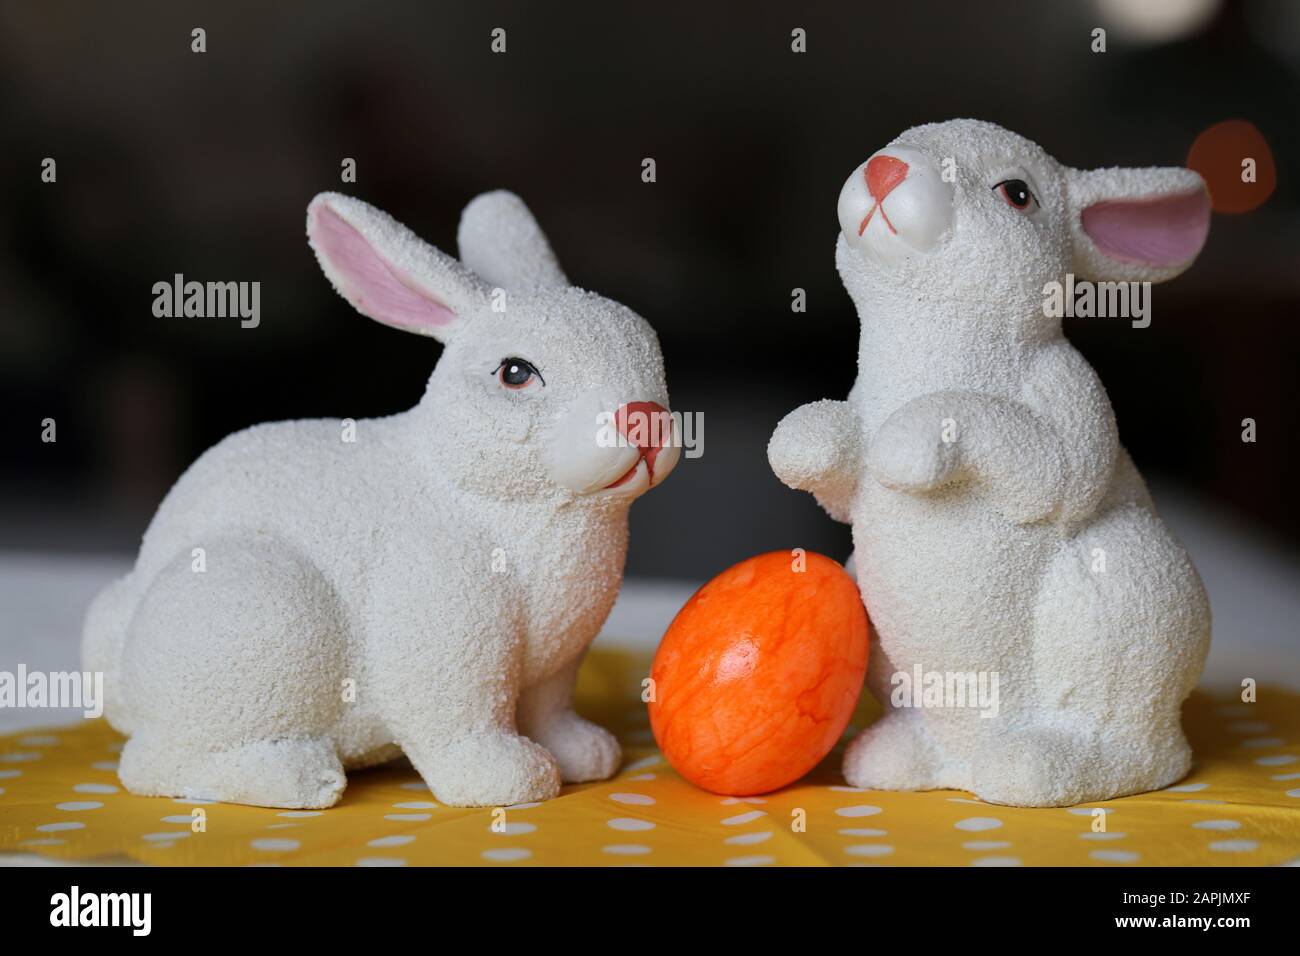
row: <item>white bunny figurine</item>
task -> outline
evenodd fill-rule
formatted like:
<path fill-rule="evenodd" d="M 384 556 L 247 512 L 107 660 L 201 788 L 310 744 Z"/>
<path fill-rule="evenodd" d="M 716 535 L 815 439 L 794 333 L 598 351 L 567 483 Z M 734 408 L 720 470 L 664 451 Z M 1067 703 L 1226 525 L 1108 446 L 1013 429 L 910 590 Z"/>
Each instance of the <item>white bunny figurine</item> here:
<path fill-rule="evenodd" d="M 783 483 L 812 493 L 832 517 L 853 526 L 856 574 L 874 629 L 867 681 L 887 712 L 847 747 L 843 772 L 853 786 L 888 790 L 963 789 L 995 804 L 1065 806 L 1169 786 L 1188 771 L 1192 754 L 1180 726 L 1180 706 L 1200 675 L 1210 636 L 1208 599 L 1185 551 L 1156 515 L 1146 487 L 1118 439 L 1114 413 L 1096 373 L 1062 335 L 1061 312 L 1044 305 L 1068 274 L 1098 284 L 1098 296 L 1131 292 L 1124 283 L 1170 279 L 1189 266 L 1207 238 L 1210 206 L 1202 179 L 1188 169 L 1172 168 L 1077 170 L 1063 166 L 1030 141 L 988 122 L 957 120 L 912 128 L 855 170 L 840 192 L 836 265 L 862 319 L 857 379 L 846 402 L 822 401 L 796 409 L 780 423 L 769 444 L 769 462 Z M 974 677 L 997 689 L 997 699 L 963 707 L 957 687 L 975 688 Z M 1095 319 L 1129 330 L 1129 319 Z"/>
<path fill-rule="evenodd" d="M 620 766 L 620 746 L 609 732 L 577 716 L 571 702 L 579 663 L 612 607 L 623 572 L 630 502 L 669 474 L 681 451 L 666 413 L 668 398 L 657 335 L 642 318 L 618 303 L 569 285 L 535 219 L 515 195 L 499 191 L 480 196 L 465 209 L 458 236 L 462 262 L 441 253 L 381 211 L 348 196 L 321 193 L 308 207 L 307 235 L 326 275 L 344 298 L 369 318 L 446 343 L 421 402 L 407 412 L 380 419 L 294 421 L 260 425 L 230 436 L 200 457 L 169 491 L 145 535 L 135 569 L 101 593 L 88 611 L 82 650 L 87 669 L 105 672 L 108 721 L 128 736 L 119 775 L 131 793 L 205 798 L 273 807 L 324 808 L 340 800 L 347 769 L 374 765 L 404 752 L 439 800 L 452 805 L 508 805 L 554 797 L 562 782 L 606 779 Z"/>

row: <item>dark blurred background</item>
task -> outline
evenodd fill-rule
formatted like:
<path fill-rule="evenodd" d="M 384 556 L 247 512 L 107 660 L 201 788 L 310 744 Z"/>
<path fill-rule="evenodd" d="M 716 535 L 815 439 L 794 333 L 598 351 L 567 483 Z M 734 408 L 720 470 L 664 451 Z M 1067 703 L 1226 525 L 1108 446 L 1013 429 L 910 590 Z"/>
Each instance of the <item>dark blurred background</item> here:
<path fill-rule="evenodd" d="M 843 557 L 849 529 L 829 522 L 808 496 L 784 489 L 766 466 L 765 444 L 779 417 L 805 401 L 845 395 L 854 377 L 858 319 L 834 271 L 835 201 L 845 175 L 908 126 L 964 115 L 993 120 L 1026 135 L 1071 166 L 1185 164 L 1196 138 L 1225 120 L 1245 120 L 1262 179 L 1236 213 L 1215 215 L 1207 248 L 1189 274 L 1157 290 L 1150 329 L 1115 320 L 1067 320 L 1067 332 L 1107 383 L 1125 441 L 1144 472 L 1293 544 L 1300 539 L 1300 501 L 1293 491 L 1297 359 L 1300 355 L 1300 220 L 1295 182 L 1300 96 L 1300 5 L 1282 0 L 1083 0 L 1073 3 L 652 4 L 618 8 L 610 4 L 377 4 L 2 3 L 0 14 L 0 396 L 8 438 L 0 451 L 0 548 L 132 550 L 164 491 L 198 453 L 230 431 L 275 418 L 382 416 L 416 402 L 439 348 L 359 318 L 328 286 L 304 242 L 304 207 L 316 191 L 341 188 L 383 208 L 449 251 L 461 207 L 480 190 L 507 186 L 531 204 L 573 281 L 630 304 L 659 329 L 675 409 L 705 412 L 705 453 L 634 507 L 629 573 L 701 579 L 758 550 L 799 545 Z M 152 285 L 178 273 L 189 279 L 262 282 L 261 327 L 243 330 L 237 319 L 154 318 Z M 1239 179 L 1240 151 L 1208 134 L 1209 178 Z M 807 290 L 807 314 L 790 313 L 792 288 Z M 357 160 L 357 184 L 339 182 L 344 157 Z M 40 182 L 43 158 L 57 159 L 57 184 Z M 57 420 L 57 444 L 39 441 L 43 418 Z M 492 28 L 506 28 L 507 53 L 490 52 Z M 192 28 L 207 30 L 207 53 L 191 53 Z M 642 158 L 656 159 L 658 182 L 641 182 Z M 1258 442 L 1240 441 L 1245 417 L 1258 420 Z M 793 28 L 807 30 L 807 53 L 791 52 Z M 1105 54 L 1091 52 L 1093 28 L 1107 29 Z"/>

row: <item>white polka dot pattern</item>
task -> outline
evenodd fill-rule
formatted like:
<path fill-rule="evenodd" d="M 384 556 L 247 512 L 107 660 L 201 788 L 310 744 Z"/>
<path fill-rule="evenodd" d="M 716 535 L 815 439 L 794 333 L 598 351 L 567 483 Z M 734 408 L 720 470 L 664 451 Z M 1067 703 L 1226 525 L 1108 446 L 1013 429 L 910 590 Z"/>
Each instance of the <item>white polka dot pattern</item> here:
<path fill-rule="evenodd" d="M 0 807 L 7 825 L 0 852 L 42 853 L 72 859 L 117 854 L 154 864 L 325 865 L 392 867 L 437 864 L 495 866 L 671 866 L 683 863 L 733 867 L 830 864 L 844 866 L 949 865 L 980 867 L 1059 865 L 1137 867 L 1176 864 L 1265 865 L 1300 863 L 1300 780 L 1300 697 L 1271 694 L 1269 705 L 1223 704 L 1236 712 L 1216 715 L 1216 706 L 1194 696 L 1188 707 L 1188 731 L 1198 758 L 1194 772 L 1157 792 L 1075 807 L 1028 809 L 989 804 L 966 792 L 873 792 L 845 785 L 833 755 L 804 781 L 776 792 L 735 796 L 702 791 L 683 781 L 656 750 L 622 734 L 626 764 L 611 780 L 564 788 L 557 800 L 504 807 L 462 808 L 446 806 L 404 762 L 351 774 L 340 804 L 330 809 L 255 808 L 217 802 L 202 792 L 175 798 L 141 798 L 126 792 L 118 777 L 119 738 L 99 720 L 57 732 L 0 737 Z M 638 670 L 623 684 L 639 687 Z"/>

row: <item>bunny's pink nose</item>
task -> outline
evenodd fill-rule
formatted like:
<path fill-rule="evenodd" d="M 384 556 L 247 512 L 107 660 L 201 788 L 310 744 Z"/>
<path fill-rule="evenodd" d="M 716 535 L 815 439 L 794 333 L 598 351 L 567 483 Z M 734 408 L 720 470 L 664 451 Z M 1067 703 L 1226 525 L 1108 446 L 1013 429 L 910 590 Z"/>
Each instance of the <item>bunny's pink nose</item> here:
<path fill-rule="evenodd" d="M 883 201 L 888 194 L 905 179 L 909 168 L 907 163 L 892 156 L 881 154 L 873 157 L 867 162 L 864 174 L 870 195 L 878 202 Z"/>
<path fill-rule="evenodd" d="M 643 455 L 651 469 L 661 448 L 670 441 L 672 432 L 672 419 L 670 413 L 662 406 L 653 402 L 633 402 L 622 405 L 615 413 L 615 423 L 620 433 L 632 445 L 642 450 Z"/>
<path fill-rule="evenodd" d="M 630 480 L 636 473 L 641 460 L 645 461 L 647 471 L 652 484 L 656 482 L 655 463 L 664 447 L 670 447 L 673 427 L 671 415 L 663 406 L 653 402 L 633 402 L 622 405 L 615 411 L 615 423 L 621 435 L 640 452 L 640 457 L 628 472 L 608 487 L 616 487 Z M 668 471 L 675 462 L 675 456 L 669 455 Z"/>

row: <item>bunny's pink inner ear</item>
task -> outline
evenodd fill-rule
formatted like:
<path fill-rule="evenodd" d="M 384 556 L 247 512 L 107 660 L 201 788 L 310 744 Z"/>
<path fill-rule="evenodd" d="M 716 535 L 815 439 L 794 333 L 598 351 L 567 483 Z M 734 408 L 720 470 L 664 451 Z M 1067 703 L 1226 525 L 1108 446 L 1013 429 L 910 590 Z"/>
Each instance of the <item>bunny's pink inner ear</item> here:
<path fill-rule="evenodd" d="M 1102 201 L 1083 209 L 1081 219 L 1082 228 L 1099 252 L 1117 260 L 1152 267 L 1170 267 L 1187 263 L 1199 253 L 1208 235 L 1211 208 L 1208 193 L 1202 188 L 1189 193 L 1140 199 L 1119 199 Z"/>
<path fill-rule="evenodd" d="M 358 230 L 347 222 L 325 202 L 316 207 L 311 226 L 311 240 L 332 273 L 331 277 L 344 297 L 364 315 L 388 325 L 425 334 L 432 334 L 451 325 L 457 318 L 455 312 L 420 289 L 398 269 L 384 260 Z"/>

